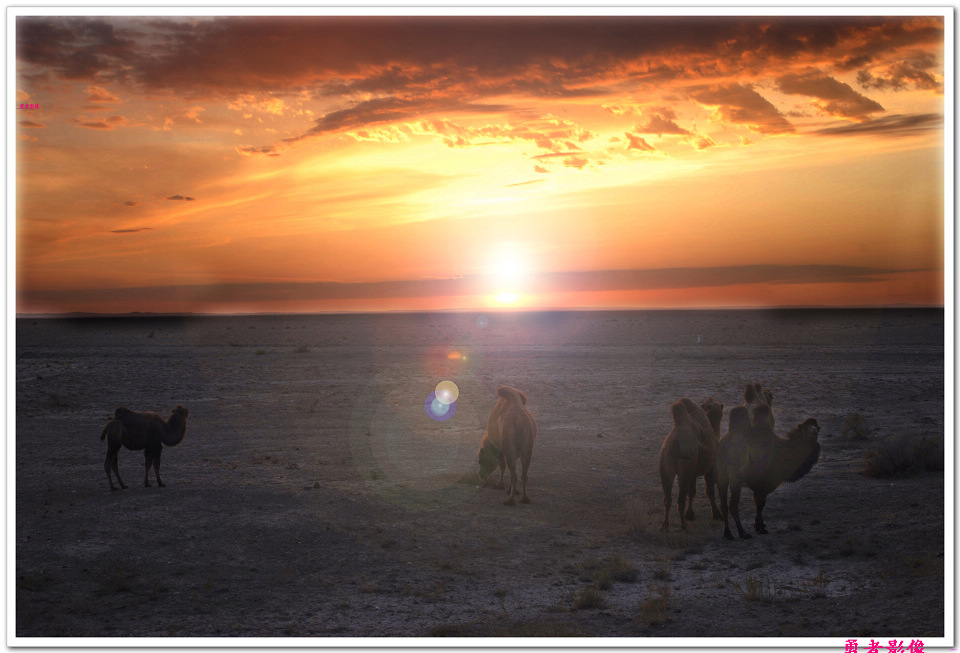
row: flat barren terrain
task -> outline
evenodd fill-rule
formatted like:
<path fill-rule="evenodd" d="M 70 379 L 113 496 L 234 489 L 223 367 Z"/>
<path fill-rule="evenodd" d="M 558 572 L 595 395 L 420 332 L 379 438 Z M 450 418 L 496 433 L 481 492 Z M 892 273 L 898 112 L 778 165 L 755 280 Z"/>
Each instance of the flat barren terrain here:
<path fill-rule="evenodd" d="M 771 638 L 771 646 L 806 638 L 905 640 L 944 637 L 944 472 L 934 466 L 894 477 L 865 476 L 865 456 L 892 436 L 925 438 L 926 447 L 942 451 L 944 432 L 944 346 L 943 311 L 857 311 L 506 313 L 16 320 L 16 399 L 15 634 L 19 637 L 498 637 L 681 638 L 688 647 L 706 638 Z M 729 410 L 741 402 L 748 380 L 773 390 L 778 433 L 814 416 L 821 424 L 822 455 L 810 474 L 773 492 L 763 512 L 770 534 L 726 542 L 698 482 L 697 518 L 681 533 L 673 500 L 670 532 L 660 532 L 664 504 L 657 470 L 660 445 L 672 426 L 669 406 L 678 397 L 717 398 Z M 506 507 L 504 492 L 480 485 L 476 452 L 499 384 L 523 389 L 539 425 L 527 490 L 533 503 Z M 143 487 L 143 455 L 122 449 L 119 470 L 130 489 L 110 491 L 99 432 L 118 406 L 168 415 L 177 404 L 189 409 L 186 438 L 162 454 L 164 487 Z M 445 379 L 460 390 L 453 418 L 434 422 L 423 408 L 428 395 Z M 745 527 L 753 532 L 753 495 L 745 489 L 740 507 Z"/>

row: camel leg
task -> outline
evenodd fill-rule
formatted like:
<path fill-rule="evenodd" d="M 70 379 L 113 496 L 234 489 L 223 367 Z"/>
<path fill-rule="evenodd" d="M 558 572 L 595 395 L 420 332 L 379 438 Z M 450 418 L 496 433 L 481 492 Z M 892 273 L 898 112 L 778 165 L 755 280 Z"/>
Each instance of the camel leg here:
<path fill-rule="evenodd" d="M 162 481 L 160 475 L 160 469 L 162 448 L 160 446 L 155 450 L 153 459 L 155 476 L 159 487 L 164 487 L 165 485 Z"/>
<path fill-rule="evenodd" d="M 152 452 L 148 448 L 144 453 L 144 464 L 145 468 L 144 483 L 144 487 L 150 487 L 149 475 L 150 469 L 153 463 Z"/>
<path fill-rule="evenodd" d="M 755 522 L 755 531 L 759 534 L 767 534 L 768 532 L 762 517 L 762 513 L 766 500 L 766 496 L 755 494 L 754 499 L 756 509 Z"/>
<path fill-rule="evenodd" d="M 727 499 L 728 483 L 721 480 L 718 484 L 721 517 L 724 523 L 724 538 L 728 540 L 734 539 L 731 531 L 729 527 L 728 514 L 728 503 Z"/>
<path fill-rule="evenodd" d="M 717 471 L 715 466 L 708 470 L 704 476 L 706 492 L 708 498 L 711 506 L 713 519 L 716 520 L 721 520 L 721 514 L 717 506 L 715 498 L 715 492 L 717 480 Z"/>
<path fill-rule="evenodd" d="M 737 485 L 731 485 L 730 494 L 730 500 L 729 509 L 733 517 L 738 530 L 739 537 L 742 539 L 750 539 L 752 536 L 747 533 L 743 528 L 739 514 L 739 502 L 741 491 L 741 487 L 738 483 Z"/>
<path fill-rule="evenodd" d="M 661 479 L 664 497 L 663 501 L 664 507 L 664 517 L 661 526 L 661 532 L 668 532 L 669 513 L 672 501 L 671 502 L 672 489 L 674 474 L 661 471 Z"/>
<path fill-rule="evenodd" d="M 507 488 L 508 498 L 504 503 L 506 505 L 511 506 L 515 505 L 514 495 L 516 492 L 517 481 L 516 458 L 512 455 L 507 457 L 508 463 L 508 470 L 510 474 L 510 481 Z"/>
<path fill-rule="evenodd" d="M 531 456 L 527 455 L 522 457 L 522 474 L 521 478 L 522 486 L 522 494 L 521 503 L 528 504 L 531 503 L 526 493 L 526 489 L 528 477 L 528 470 L 531 460 Z"/>
<path fill-rule="evenodd" d="M 686 530 L 686 522 L 684 512 L 684 508 L 686 501 L 688 488 L 688 484 L 682 475 L 678 475 L 678 495 L 677 506 L 681 530 Z"/>
<path fill-rule="evenodd" d="M 118 459 L 119 449 L 114 453 L 112 463 L 112 469 L 116 477 L 121 489 L 126 489 L 128 486 L 123 482 L 119 472 L 119 464 Z"/>
<path fill-rule="evenodd" d="M 693 504 L 696 493 L 696 481 L 697 477 L 693 476 L 688 488 L 687 497 L 687 507 L 685 515 L 686 520 L 691 521 L 695 520 L 695 515 L 693 509 Z"/>
<path fill-rule="evenodd" d="M 114 487 L 113 479 L 111 475 L 111 469 L 114 469 L 116 454 L 117 453 L 107 450 L 104 466 L 105 471 L 111 490 L 116 490 L 120 488 Z M 118 479 L 119 481 L 119 474 Z"/>
<path fill-rule="evenodd" d="M 504 480 L 504 476 L 506 468 L 505 460 L 503 454 L 501 453 L 498 463 L 499 472 L 500 472 L 499 482 L 495 485 L 495 489 L 505 489 Z"/>

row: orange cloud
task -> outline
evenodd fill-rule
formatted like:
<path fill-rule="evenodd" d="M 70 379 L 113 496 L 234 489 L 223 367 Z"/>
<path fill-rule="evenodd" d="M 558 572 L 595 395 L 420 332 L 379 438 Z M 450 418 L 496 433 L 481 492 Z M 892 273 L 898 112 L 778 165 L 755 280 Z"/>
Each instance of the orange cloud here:
<path fill-rule="evenodd" d="M 743 124 L 762 134 L 774 134 L 791 133 L 795 131 L 794 126 L 777 110 L 775 106 L 750 87 L 739 84 L 725 84 L 693 91 L 690 96 L 702 104 L 716 107 L 716 115 L 724 122 L 735 124 Z"/>

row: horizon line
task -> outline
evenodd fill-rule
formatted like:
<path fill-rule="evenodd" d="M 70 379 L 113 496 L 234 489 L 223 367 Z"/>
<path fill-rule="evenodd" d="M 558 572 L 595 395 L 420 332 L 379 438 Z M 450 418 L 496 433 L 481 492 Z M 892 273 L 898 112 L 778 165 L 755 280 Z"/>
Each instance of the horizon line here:
<path fill-rule="evenodd" d="M 597 312 L 740 311 L 759 311 L 808 310 L 812 311 L 837 310 L 945 310 L 945 304 L 921 304 L 899 303 L 840 306 L 829 305 L 724 306 L 700 307 L 555 307 L 520 308 L 496 307 L 485 309 L 416 309 L 311 311 L 216 312 L 162 312 L 134 311 L 118 313 L 102 312 L 71 311 L 60 313 L 14 313 L 14 319 L 124 318 L 177 317 L 262 317 L 295 316 L 370 315 L 409 314 L 457 314 L 488 313 L 497 314 L 520 313 Z"/>

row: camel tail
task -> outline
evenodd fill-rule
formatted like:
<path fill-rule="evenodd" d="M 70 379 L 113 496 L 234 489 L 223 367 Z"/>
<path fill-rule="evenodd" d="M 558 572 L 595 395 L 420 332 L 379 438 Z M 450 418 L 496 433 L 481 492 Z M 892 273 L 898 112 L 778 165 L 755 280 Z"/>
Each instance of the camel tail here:
<path fill-rule="evenodd" d="M 101 440 L 105 440 L 108 431 L 110 427 L 110 423 L 108 422 L 103 428 L 100 437 Z"/>

